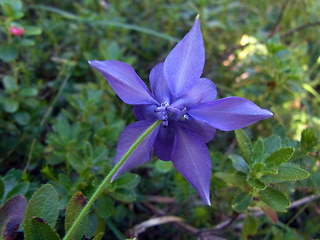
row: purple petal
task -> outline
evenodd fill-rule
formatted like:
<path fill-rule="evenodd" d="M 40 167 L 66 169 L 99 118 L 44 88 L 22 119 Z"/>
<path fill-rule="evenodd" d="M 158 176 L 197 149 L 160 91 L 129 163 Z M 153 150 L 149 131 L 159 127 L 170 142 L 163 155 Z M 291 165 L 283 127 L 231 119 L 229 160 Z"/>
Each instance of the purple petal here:
<path fill-rule="evenodd" d="M 134 110 L 134 114 L 137 120 L 148 120 L 146 119 L 152 120 L 156 120 L 158 119 L 156 113 L 155 115 L 154 109 L 158 107 L 155 105 L 145 104 L 147 105 L 134 105 L 133 110 Z"/>
<path fill-rule="evenodd" d="M 111 180 L 112 181 L 121 174 L 126 171 L 132 168 L 147 162 L 150 158 L 153 144 L 158 133 L 160 126 L 159 125 L 149 134 L 145 137 L 137 147 L 130 155 L 113 176 Z M 155 122 L 151 121 L 142 120 L 144 121 L 139 121 L 131 124 L 126 127 L 123 131 L 118 142 L 116 157 L 116 163 L 122 158 L 136 140 Z"/>
<path fill-rule="evenodd" d="M 162 62 L 160 63 L 159 63 L 151 70 L 149 78 L 152 92 L 157 100 L 160 102 L 158 103 L 163 103 L 165 102 L 170 103 L 170 98 L 171 94 L 169 89 L 168 86 L 167 81 L 164 75 L 163 66 L 164 68 L 164 63 Z"/>
<path fill-rule="evenodd" d="M 175 122 L 169 122 L 168 126 L 166 127 L 161 126 L 161 127 L 155 141 L 154 146 L 154 154 L 159 158 L 162 160 L 167 161 L 171 160 L 171 155 L 173 147 L 175 134 L 176 129 L 176 125 Z"/>
<path fill-rule="evenodd" d="M 216 129 L 205 122 L 204 121 L 200 121 L 190 116 L 186 119 L 187 120 L 181 121 L 181 127 L 184 127 L 182 128 L 187 129 L 200 137 L 205 143 L 209 142 L 214 138 L 216 131 Z"/>
<path fill-rule="evenodd" d="M 225 131 L 229 131 L 239 129 L 250 125 L 260 120 L 267 119 L 273 116 L 273 113 L 266 109 L 262 109 L 254 103 L 246 99 L 238 97 L 229 97 L 225 98 L 192 106 L 188 111 L 189 114 L 195 118 L 206 122 L 213 127 Z"/>
<path fill-rule="evenodd" d="M 178 127 L 175 137 L 174 144 L 174 150 L 172 153 L 172 161 L 175 167 L 198 192 L 200 196 L 206 204 L 210 205 L 210 197 L 209 192 L 211 177 L 211 160 L 209 152 L 205 144 L 201 139 L 191 132 Z"/>
<path fill-rule="evenodd" d="M 187 107 L 196 104 L 204 102 L 212 101 L 216 99 L 217 93 L 216 87 L 214 83 L 209 79 L 205 78 L 201 78 L 192 88 L 180 97 L 179 97 L 177 101 L 172 104 L 173 107 L 179 108 L 179 106 L 185 106 Z"/>
<path fill-rule="evenodd" d="M 144 82 L 142 81 L 131 66 L 125 63 L 116 60 L 100 61 L 93 60 L 88 63 L 94 68 L 101 72 L 107 80 L 113 89 L 117 94 L 125 103 L 134 105 L 137 104 L 157 104 L 157 102 L 152 96 Z"/>
<path fill-rule="evenodd" d="M 197 17 L 193 26 L 191 30 L 187 34 L 174 48 L 169 54 L 165 60 L 164 65 L 164 74 L 167 80 L 169 88 L 172 94 L 177 97 L 181 95 L 193 86 L 199 79 L 202 73 L 204 67 L 205 59 L 205 53 L 200 24 L 199 18 Z"/>

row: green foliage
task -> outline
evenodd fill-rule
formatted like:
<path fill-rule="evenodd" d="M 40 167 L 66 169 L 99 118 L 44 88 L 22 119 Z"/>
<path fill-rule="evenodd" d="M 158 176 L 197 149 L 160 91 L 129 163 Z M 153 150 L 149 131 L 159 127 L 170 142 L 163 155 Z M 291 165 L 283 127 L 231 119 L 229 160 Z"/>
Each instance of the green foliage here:
<path fill-rule="evenodd" d="M 36 234 L 44 234 L 44 232 L 50 232 L 51 236 L 51 231 L 48 227 L 54 228 L 58 217 L 58 196 L 55 190 L 52 185 L 46 184 L 39 188 L 33 195 L 31 199 L 28 204 L 23 221 L 24 232 L 26 240 L 31 239 L 36 239 L 37 235 L 33 236 L 34 232 L 33 229 L 43 225 L 44 230 L 38 231 L 40 232 Z"/>
<path fill-rule="evenodd" d="M 320 34 L 319 29 L 319 2 L 311 0 L 293 1 L 236 1 L 227 0 L 215 1 L 205 0 L 183 1 L 144 0 L 132 2 L 128 0 L 93 1 L 89 0 L 71 1 L 44 1 L 0 0 L 0 196 L 1 212 L 9 202 L 24 196 L 29 202 L 24 221 L 36 235 L 28 235 L 28 228 L 19 228 L 17 239 L 24 233 L 28 239 L 60 238 L 55 231 L 63 234 L 66 216 L 73 211 L 70 205 L 75 206 L 73 216 L 82 208 L 76 204 L 74 197 L 80 191 L 88 198 L 113 166 L 117 142 L 124 127 L 135 120 L 132 109 L 121 102 L 101 75 L 90 69 L 87 61 L 93 59 L 101 60 L 114 59 L 131 64 L 144 81 L 153 66 L 162 60 L 189 29 L 196 15 L 200 17 L 207 57 L 204 76 L 212 79 L 217 86 L 219 97 L 234 96 L 244 97 L 273 112 L 274 118 L 235 132 L 238 144 L 235 150 L 231 134 L 217 132 L 215 140 L 208 144 L 211 155 L 214 175 L 211 184 L 212 208 L 202 206 L 195 191 L 175 169 L 171 163 L 155 159 L 130 173 L 123 174 L 107 187 L 87 217 L 89 226 L 81 231 L 88 239 L 119 239 L 136 225 L 152 216 L 175 215 L 185 219 L 187 223 L 198 229 L 210 229 L 232 215 L 234 211 L 246 214 L 243 224 L 242 238 L 282 239 L 319 238 L 319 230 L 314 223 L 320 221 L 313 204 L 302 206 L 302 210 L 288 209 L 289 203 L 313 194 L 317 194 L 320 186 L 319 161 L 320 108 L 319 79 Z M 192 233 L 164 224 L 146 230 L 141 238 L 152 239 L 193 239 Z M 227 239 L 239 239 L 242 235 L 232 227 L 240 224 L 240 219 L 220 234 Z M 24 29 L 22 36 L 14 36 L 9 32 L 12 25 Z M 257 208 L 261 209 L 270 221 L 250 215 Z M 43 200 L 43 212 L 36 212 Z M 45 204 L 53 200 L 51 209 Z M 14 219 L 12 226 L 22 222 Z"/>

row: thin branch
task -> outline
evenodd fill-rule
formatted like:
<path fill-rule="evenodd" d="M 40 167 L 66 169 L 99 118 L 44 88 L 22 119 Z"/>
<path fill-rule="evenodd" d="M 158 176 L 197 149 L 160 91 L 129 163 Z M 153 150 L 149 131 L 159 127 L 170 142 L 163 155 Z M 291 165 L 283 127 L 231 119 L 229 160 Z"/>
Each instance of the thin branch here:
<path fill-rule="evenodd" d="M 297 32 L 304 30 L 306 28 L 311 27 L 320 26 L 320 21 L 315 21 L 317 22 L 312 22 L 304 24 L 288 31 L 280 36 L 283 38 L 285 38 Z"/>
<path fill-rule="evenodd" d="M 274 26 L 271 30 L 268 35 L 268 38 L 271 38 L 275 33 L 279 31 L 280 27 L 280 24 L 283 17 L 283 14 L 289 1 L 287 0 L 285 0 L 281 7 L 278 17 Z"/>

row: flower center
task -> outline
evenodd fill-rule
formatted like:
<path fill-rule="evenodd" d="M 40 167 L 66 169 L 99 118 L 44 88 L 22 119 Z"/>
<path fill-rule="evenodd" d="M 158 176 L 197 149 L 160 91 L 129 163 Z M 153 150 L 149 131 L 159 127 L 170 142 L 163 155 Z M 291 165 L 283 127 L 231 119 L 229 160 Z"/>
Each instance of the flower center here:
<path fill-rule="evenodd" d="M 154 111 L 156 114 L 159 120 L 161 120 L 164 127 L 168 126 L 168 121 L 171 120 L 175 121 L 188 119 L 186 114 L 187 110 L 184 106 L 181 110 L 177 108 L 170 106 L 168 102 L 164 102 L 158 107 L 154 109 Z"/>

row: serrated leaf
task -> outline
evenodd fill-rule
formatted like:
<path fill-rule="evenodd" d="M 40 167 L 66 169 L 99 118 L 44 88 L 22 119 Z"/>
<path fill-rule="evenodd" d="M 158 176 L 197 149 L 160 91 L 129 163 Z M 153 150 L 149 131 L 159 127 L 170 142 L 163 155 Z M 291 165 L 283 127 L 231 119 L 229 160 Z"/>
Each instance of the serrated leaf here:
<path fill-rule="evenodd" d="M 277 183 L 289 181 L 296 181 L 301 180 L 307 178 L 310 174 L 306 171 L 305 170 L 300 168 L 300 166 L 295 164 L 289 163 L 284 163 L 278 168 L 278 172 L 275 174 L 268 174 L 263 176 L 262 179 L 265 183 Z"/>
<path fill-rule="evenodd" d="M 79 172 L 83 171 L 86 167 L 86 162 L 82 159 L 74 154 L 69 152 L 66 156 L 67 156 L 67 160 L 70 165 L 78 172 Z"/>
<path fill-rule="evenodd" d="M 33 217 L 31 220 L 30 225 L 30 229 L 29 229 L 31 234 L 25 239 L 28 240 L 57 240 L 61 239 L 57 233 L 46 221 L 41 218 L 37 217 Z"/>
<path fill-rule="evenodd" d="M 70 125 L 68 121 L 65 117 L 63 117 L 59 119 L 55 126 L 56 129 L 55 129 L 58 133 L 62 140 L 67 141 L 65 140 L 69 140 L 71 130 Z"/>
<path fill-rule="evenodd" d="M 281 147 L 281 140 L 279 136 L 272 136 L 263 140 L 264 146 L 264 158 L 268 157 L 270 154 L 277 150 Z"/>
<path fill-rule="evenodd" d="M 249 185 L 256 189 L 260 190 L 264 190 L 266 187 L 264 183 L 260 180 L 256 178 L 250 177 L 249 177 L 248 181 Z"/>
<path fill-rule="evenodd" d="M 252 201 L 253 199 L 253 197 L 249 194 L 245 192 L 242 192 L 236 196 L 232 203 L 232 209 L 238 212 L 242 212 L 246 210 Z"/>
<path fill-rule="evenodd" d="M 123 174 L 116 179 L 113 183 L 117 188 L 133 189 L 134 188 L 139 184 L 140 180 L 140 176 L 136 174 L 130 173 L 125 173 L 127 174 Z"/>
<path fill-rule="evenodd" d="M 220 172 L 216 172 L 215 175 L 216 177 L 225 181 L 225 182 L 238 187 L 242 185 L 243 185 L 247 186 L 247 182 L 246 179 L 247 175 L 241 172 L 238 172 L 235 174 Z"/>
<path fill-rule="evenodd" d="M 24 232 L 26 240 L 31 239 L 31 222 L 34 217 L 38 217 L 46 221 L 51 227 L 55 226 L 58 217 L 59 205 L 58 196 L 56 191 L 53 186 L 49 184 L 45 184 L 36 191 L 33 195 L 29 203 L 24 216 L 23 223 Z"/>
<path fill-rule="evenodd" d="M 264 158 L 264 144 L 261 138 L 259 138 L 255 143 L 253 147 L 252 154 L 252 158 L 254 162 L 262 162 Z"/>
<path fill-rule="evenodd" d="M 247 162 L 240 156 L 235 154 L 231 154 L 230 156 L 229 154 L 229 158 L 232 160 L 232 164 L 234 168 L 238 171 L 242 172 L 247 173 L 249 172 L 249 168 Z"/>
<path fill-rule="evenodd" d="M 96 212 L 100 217 L 104 219 L 109 218 L 112 214 L 114 210 L 114 204 L 112 200 L 108 197 L 104 196 L 101 196 L 97 201 L 96 208 Z"/>
<path fill-rule="evenodd" d="M 67 207 L 66 211 L 65 224 L 65 231 L 67 232 L 71 227 L 73 223 L 74 222 L 81 211 L 87 203 L 87 201 L 84 196 L 81 192 L 76 192 L 69 201 Z M 87 213 L 81 221 L 71 238 L 73 240 L 81 239 L 85 232 L 88 224 L 88 216 Z"/>
<path fill-rule="evenodd" d="M 247 213 L 245 219 L 244 218 L 243 224 L 242 235 L 244 239 L 247 239 L 248 236 L 252 236 L 256 234 L 258 226 L 256 221 L 254 217 L 253 217 Z"/>
<path fill-rule="evenodd" d="M 279 191 L 271 187 L 268 187 L 264 190 L 259 192 L 259 198 L 270 207 L 275 210 L 281 212 L 285 212 L 288 207 L 290 206 L 290 202 L 286 196 Z"/>
<path fill-rule="evenodd" d="M 243 129 L 237 129 L 239 130 L 235 130 L 235 132 L 238 144 L 243 157 L 245 161 L 249 164 L 251 161 L 251 156 L 252 146 L 251 142 L 249 138 Z"/>
<path fill-rule="evenodd" d="M 7 201 L 0 209 L 0 240 L 4 235 L 6 240 L 13 240 L 16 230 L 18 229 L 21 222 L 23 218 L 27 204 L 27 200 L 22 196 L 15 196 Z"/>
<path fill-rule="evenodd" d="M 112 192 L 110 192 L 110 195 L 117 200 L 127 202 L 134 202 L 136 199 L 136 195 L 134 191 L 132 190 L 121 188 L 119 188 Z"/>
<path fill-rule="evenodd" d="M 83 148 L 84 150 L 85 157 L 88 159 L 89 158 L 93 155 L 93 148 L 90 142 L 88 141 L 86 141 Z"/>
<path fill-rule="evenodd" d="M 265 158 L 265 162 L 267 166 L 268 167 L 277 167 L 281 165 L 283 163 L 287 162 L 292 156 L 294 152 L 294 149 L 290 147 L 285 147 L 287 148 L 282 148 L 274 152 L 266 159 Z"/>

